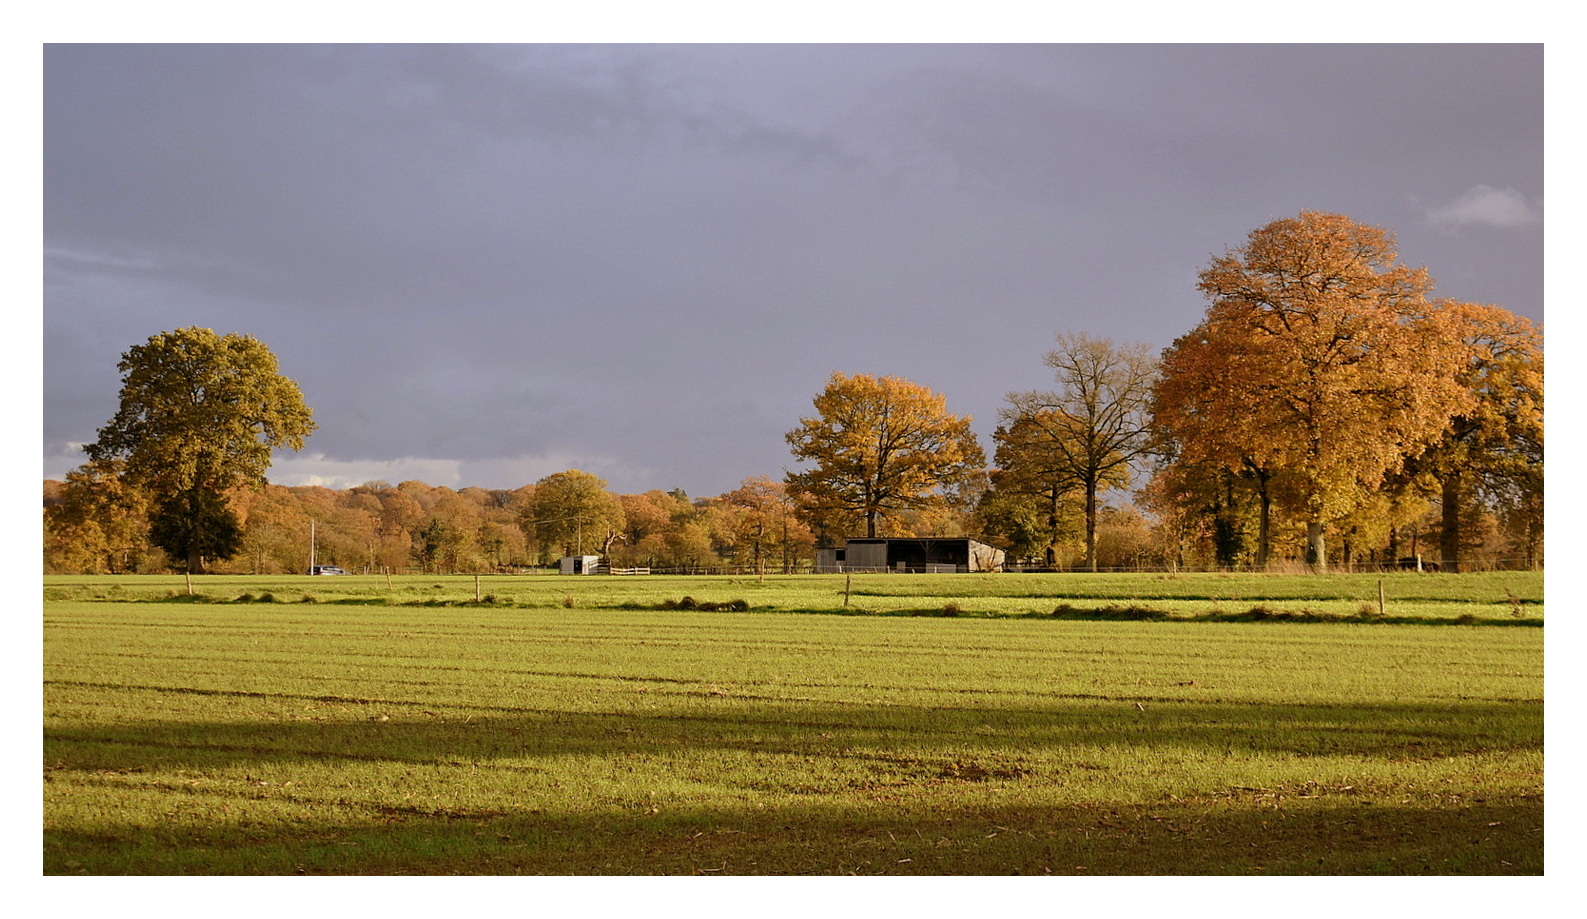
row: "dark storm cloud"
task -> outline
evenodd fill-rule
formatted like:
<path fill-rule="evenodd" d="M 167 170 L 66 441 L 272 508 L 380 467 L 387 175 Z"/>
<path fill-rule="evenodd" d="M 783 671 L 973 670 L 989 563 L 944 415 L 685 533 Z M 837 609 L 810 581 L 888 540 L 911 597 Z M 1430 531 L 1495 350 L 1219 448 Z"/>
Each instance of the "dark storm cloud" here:
<path fill-rule="evenodd" d="M 987 434 L 1006 391 L 1045 385 L 1041 356 L 1058 329 L 1166 345 L 1200 317 L 1195 271 L 1263 222 L 1306 209 L 1335 210 L 1397 231 L 1406 260 L 1430 267 L 1446 295 L 1493 302 L 1542 320 L 1542 49 L 1512 46 L 353 46 L 127 46 L 48 46 L 44 73 L 45 473 L 58 476 L 82 459 L 71 451 L 114 413 L 117 355 L 158 331 L 193 324 L 260 337 L 300 383 L 322 426 L 304 456 L 277 463 L 277 482 L 418 478 L 437 484 L 513 487 L 573 465 L 606 476 L 616 490 L 682 486 L 696 494 L 718 494 L 748 475 L 779 475 L 790 460 L 782 438 L 832 371 L 901 374 L 940 391 Z"/>

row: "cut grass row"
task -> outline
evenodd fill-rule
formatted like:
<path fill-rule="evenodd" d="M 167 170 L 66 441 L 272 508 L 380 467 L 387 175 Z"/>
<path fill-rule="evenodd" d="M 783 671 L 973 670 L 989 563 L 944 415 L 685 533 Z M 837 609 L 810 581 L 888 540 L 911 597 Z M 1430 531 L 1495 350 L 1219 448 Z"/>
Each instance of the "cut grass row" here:
<path fill-rule="evenodd" d="M 1324 624 L 1302 626 L 804 615 L 523 605 L 508 608 L 48 600 L 45 605 L 45 872 L 54 873 L 1006 874 L 1011 873 L 1536 873 L 1542 870 L 1542 630 Z M 648 599 L 709 594 L 715 581 L 658 584 Z M 842 580 L 817 584 L 826 611 Z"/>

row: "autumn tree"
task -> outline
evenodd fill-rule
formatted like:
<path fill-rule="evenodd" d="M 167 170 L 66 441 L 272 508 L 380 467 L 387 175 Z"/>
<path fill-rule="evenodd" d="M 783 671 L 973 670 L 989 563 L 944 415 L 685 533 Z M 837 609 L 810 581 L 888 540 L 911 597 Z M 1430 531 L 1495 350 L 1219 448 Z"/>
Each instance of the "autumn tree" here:
<path fill-rule="evenodd" d="M 225 504 L 224 495 L 233 488 L 262 486 L 275 448 L 299 449 L 316 426 L 295 382 L 279 373 L 276 358 L 264 344 L 246 335 L 219 335 L 208 329 L 190 327 L 159 334 L 126 352 L 117 367 L 124 374 L 118 412 L 85 450 L 94 463 L 119 461 L 131 485 L 147 492 L 152 498 L 151 535 L 172 557 L 185 559 L 189 572 L 202 572 L 206 557 L 228 557 L 241 546 L 237 517 Z"/>
<path fill-rule="evenodd" d="M 1082 333 L 1057 334 L 1057 347 L 1046 355 L 1045 362 L 1053 371 L 1059 389 L 1008 394 L 1009 407 L 1003 410 L 1000 469 L 1029 470 L 1045 491 L 1058 492 L 1072 488 L 1080 492 L 1085 516 L 1085 566 L 1097 570 L 1097 525 L 1100 496 L 1109 489 L 1126 487 L 1149 447 L 1149 401 L 1157 362 L 1144 344 L 1121 345 Z"/>
<path fill-rule="evenodd" d="M 819 529 L 846 536 L 858 530 L 875 538 L 883 521 L 900 512 L 942 502 L 943 490 L 952 487 L 985 466 L 985 457 L 970 427 L 971 418 L 948 414 L 944 397 L 903 378 L 834 373 L 823 392 L 814 399 L 816 416 L 801 418 L 799 427 L 785 435 L 795 457 L 814 466 L 810 471 L 789 473 L 784 482 L 806 520 Z"/>
<path fill-rule="evenodd" d="M 1162 560 L 1150 523 L 1140 510 L 1131 504 L 1104 507 L 1099 513 L 1097 539 L 1097 555 L 1102 566 L 1112 569 L 1140 568 L 1159 564 Z"/>
<path fill-rule="evenodd" d="M 784 484 L 763 476 L 745 479 L 738 488 L 722 496 L 722 501 L 731 511 L 729 518 L 736 544 L 741 547 L 758 574 L 764 576 L 767 559 L 776 559 L 784 572 L 791 570 L 794 559 L 806 553 L 813 540 L 808 528 L 795 517 L 795 509 Z"/>
<path fill-rule="evenodd" d="M 47 570 L 74 573 L 126 573 L 141 570 L 148 547 L 148 497 L 141 490 L 131 487 L 121 474 L 120 462 L 91 462 L 68 473 L 55 501 L 45 509 L 45 552 Z"/>
<path fill-rule="evenodd" d="M 1543 349 L 1541 332 L 1529 321 L 1497 306 L 1446 301 L 1436 315 L 1464 345 L 1464 358 L 1457 371 L 1457 380 L 1471 395 L 1466 408 L 1452 416 L 1438 440 L 1411 461 L 1414 469 L 1432 476 L 1440 484 L 1440 549 L 1443 571 L 1460 571 L 1466 541 L 1466 522 L 1479 495 L 1487 495 L 1497 503 L 1517 507 L 1527 504 L 1532 490 L 1541 495 L 1543 460 Z"/>
<path fill-rule="evenodd" d="M 1175 564 L 1193 563 L 1221 568 L 1235 568 L 1254 562 L 1259 568 L 1265 566 L 1270 540 L 1270 502 L 1258 499 L 1250 479 L 1226 468 L 1204 463 L 1192 463 L 1167 455 L 1157 465 L 1151 480 L 1136 496 L 1175 537 Z"/>
<path fill-rule="evenodd" d="M 381 481 L 373 481 L 353 488 L 351 496 L 359 507 L 366 510 L 373 519 L 371 566 L 399 570 L 406 567 L 414 556 L 415 535 L 426 523 L 426 511 L 416 494 L 422 483 L 405 482 L 396 487 Z"/>
<path fill-rule="evenodd" d="M 485 566 L 485 553 L 479 545 L 479 538 L 485 515 L 483 504 L 469 495 L 448 489 L 440 489 L 441 493 L 430 512 L 443 524 L 447 537 L 441 546 L 440 557 L 443 568 L 448 571 L 477 570 Z M 475 489 L 476 494 L 483 490 Z"/>
<path fill-rule="evenodd" d="M 1462 348 L 1426 297 L 1432 283 L 1426 271 L 1401 265 L 1390 234 L 1337 215 L 1307 212 L 1296 218 L 1277 220 L 1251 233 L 1245 245 L 1217 258 L 1200 275 L 1199 288 L 1211 302 L 1203 322 L 1165 351 L 1155 419 L 1188 461 L 1293 478 L 1307 531 L 1308 559 L 1320 570 L 1326 567 L 1325 528 L 1354 510 L 1362 495 L 1439 436 L 1451 416 L 1464 409 L 1470 398 L 1455 378 Z"/>
<path fill-rule="evenodd" d="M 304 572 L 309 566 L 309 544 L 312 519 L 296 493 L 286 487 L 268 485 L 258 491 L 243 496 L 236 507 L 243 524 L 243 556 L 251 573 Z"/>
<path fill-rule="evenodd" d="M 653 565 L 665 554 L 664 537 L 672 526 L 675 516 L 689 512 L 688 503 L 664 491 L 657 489 L 640 494 L 619 495 L 617 499 L 623 511 L 624 523 L 621 545 L 614 546 L 614 555 L 626 565 Z"/>
<path fill-rule="evenodd" d="M 582 554 L 597 547 L 602 555 L 608 553 L 613 543 L 622 536 L 624 526 L 623 507 L 607 490 L 606 483 L 595 475 L 577 470 L 569 470 L 545 477 L 536 483 L 533 502 L 522 525 L 526 532 L 534 532 L 543 545 L 559 547 L 565 555 Z"/>
<path fill-rule="evenodd" d="M 718 560 L 709 520 L 692 514 L 687 517 L 676 521 L 662 536 L 662 558 L 667 566 L 682 569 L 692 573 L 703 568 L 714 567 Z"/>

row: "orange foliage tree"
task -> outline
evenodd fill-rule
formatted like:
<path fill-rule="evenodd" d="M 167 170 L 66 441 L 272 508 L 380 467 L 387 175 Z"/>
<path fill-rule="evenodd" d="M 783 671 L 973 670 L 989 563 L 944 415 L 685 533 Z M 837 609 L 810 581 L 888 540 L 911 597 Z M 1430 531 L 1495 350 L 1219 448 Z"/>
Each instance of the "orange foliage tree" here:
<path fill-rule="evenodd" d="M 1467 408 L 1453 416 L 1439 439 L 1411 464 L 1414 470 L 1431 475 L 1439 483 L 1441 511 L 1440 544 L 1443 570 L 1459 571 L 1466 540 L 1463 534 L 1475 495 L 1482 491 L 1515 510 L 1541 505 L 1543 474 L 1543 347 L 1541 331 L 1529 321 L 1497 306 L 1447 301 L 1438 316 L 1465 345 L 1465 354 L 1456 376 L 1471 396 Z M 1540 540 L 1540 524 L 1529 533 L 1532 541 Z M 1526 546 L 1530 557 L 1536 547 Z"/>
<path fill-rule="evenodd" d="M 122 474 L 119 461 L 91 462 L 71 471 L 45 508 L 45 570 L 54 573 L 123 573 L 141 570 L 150 558 L 164 556 L 148 542 L 148 495 L 128 482 Z"/>
<path fill-rule="evenodd" d="M 954 416 L 946 410 L 946 398 L 903 378 L 833 373 L 825 390 L 813 400 L 817 415 L 800 419 L 800 426 L 785 436 L 797 459 L 815 464 L 810 471 L 789 474 L 786 479 L 787 490 L 810 525 L 833 535 L 849 536 L 861 529 L 867 537 L 877 537 L 880 521 L 900 512 L 944 503 L 943 491 L 961 483 L 985 467 L 985 456 L 970 427 L 970 416 Z"/>
<path fill-rule="evenodd" d="M 1400 264 L 1391 234 L 1338 215 L 1307 212 L 1268 224 L 1251 233 L 1245 245 L 1217 258 L 1200 275 L 1199 287 L 1211 302 L 1202 323 L 1165 351 L 1155 403 L 1155 422 L 1185 460 L 1292 477 L 1307 530 L 1308 560 L 1319 569 L 1327 567 L 1325 528 L 1353 511 L 1364 494 L 1438 438 L 1454 415 L 1467 409 L 1472 398 L 1457 376 L 1465 354 L 1461 340 L 1426 296 L 1433 286 L 1426 270 Z"/>
<path fill-rule="evenodd" d="M 741 560 L 749 562 L 758 574 L 763 576 L 768 558 L 779 558 L 779 567 L 785 572 L 791 571 L 795 560 L 809 555 L 814 539 L 807 526 L 795 517 L 795 509 L 784 484 L 760 475 L 743 480 L 738 488 L 723 495 L 721 500 L 729 512 L 727 517 Z"/>

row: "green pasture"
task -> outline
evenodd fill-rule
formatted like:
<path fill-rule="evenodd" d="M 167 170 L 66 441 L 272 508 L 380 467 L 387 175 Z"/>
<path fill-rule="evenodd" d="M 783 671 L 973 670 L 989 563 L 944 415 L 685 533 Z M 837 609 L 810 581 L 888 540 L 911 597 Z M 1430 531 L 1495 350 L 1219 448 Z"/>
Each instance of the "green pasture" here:
<path fill-rule="evenodd" d="M 318 603 L 417 606 L 471 605 L 609 609 L 654 607 L 688 598 L 704 603 L 724 604 L 738 601 L 759 612 L 905 614 L 924 615 L 943 611 L 972 616 L 1050 616 L 1061 606 L 1065 615 L 1093 614 L 1098 618 L 1129 618 L 1129 614 L 1157 613 L 1170 618 L 1249 618 L 1252 611 L 1329 619 L 1376 618 L 1381 597 L 1385 619 L 1451 621 L 1463 618 L 1541 625 L 1543 609 L 1542 572 L 1492 572 L 1454 575 L 1395 572 L 1331 575 L 1074 573 L 1070 574 L 900 575 L 889 574 L 764 576 L 559 576 L 555 575 L 305 576 L 155 576 L 47 576 L 44 588 L 45 601 L 75 599 L 160 600 L 186 596 L 228 602 Z"/>
<path fill-rule="evenodd" d="M 1315 578 L 1202 575 L 817 576 L 746 578 L 486 577 L 235 577 L 175 578 L 46 577 L 44 584 L 44 871 L 48 874 L 1539 874 L 1543 869 L 1543 647 L 1541 574 L 1395 575 Z M 699 606 L 745 601 L 748 611 L 676 608 L 685 596 Z M 1382 579 L 1387 615 L 1363 613 Z M 1169 617 L 1133 622 L 1142 609 Z"/>

